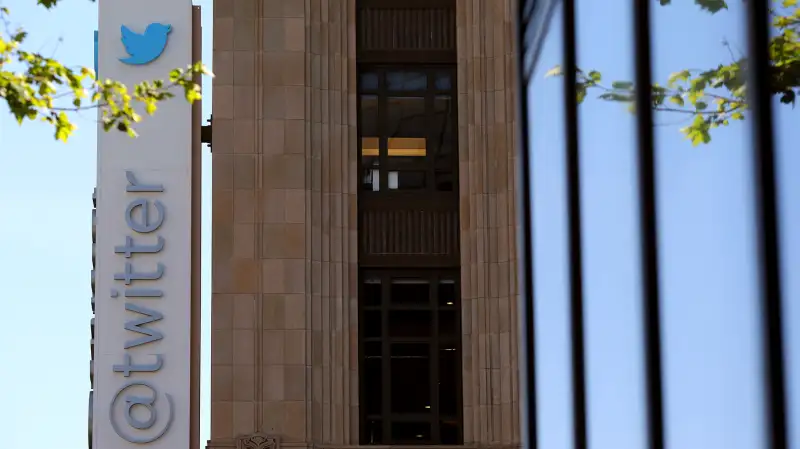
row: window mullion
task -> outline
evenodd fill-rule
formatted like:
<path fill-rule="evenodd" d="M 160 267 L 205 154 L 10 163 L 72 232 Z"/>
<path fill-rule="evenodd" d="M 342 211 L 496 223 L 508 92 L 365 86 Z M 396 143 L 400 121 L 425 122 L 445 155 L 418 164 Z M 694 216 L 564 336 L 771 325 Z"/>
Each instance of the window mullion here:
<path fill-rule="evenodd" d="M 435 129 L 435 123 L 433 86 L 435 83 L 434 72 L 428 69 L 427 74 L 427 89 L 425 93 L 425 107 L 426 125 L 425 142 L 426 152 L 425 156 L 426 174 L 428 181 L 426 186 L 426 190 L 431 191 L 436 191 L 435 168 L 434 170 L 435 160 L 431 146 Z"/>
<path fill-rule="evenodd" d="M 441 444 L 441 438 L 439 424 L 440 407 L 439 400 L 439 344 L 438 340 L 439 330 L 438 295 L 438 287 L 439 275 L 429 277 L 430 286 L 429 290 L 430 298 L 429 297 L 432 314 L 431 333 L 431 338 L 429 347 L 430 355 L 430 382 L 431 390 L 430 394 L 431 398 L 431 439 L 434 444 Z"/>
<path fill-rule="evenodd" d="M 388 173 L 387 169 L 388 157 L 388 96 L 384 70 L 378 72 L 379 74 L 379 82 L 377 94 L 378 100 L 378 115 L 377 120 L 379 143 L 379 191 L 382 192 L 388 190 Z"/>
<path fill-rule="evenodd" d="M 382 347 L 381 351 L 382 357 L 382 380 L 381 384 L 382 390 L 382 418 L 381 423 L 383 427 L 383 444 L 388 444 L 391 440 L 391 423 L 390 418 L 392 410 L 391 407 L 391 345 L 389 337 L 389 327 L 390 281 L 390 277 L 384 273 L 380 276 L 381 282 L 381 317 L 382 323 L 381 327 Z"/>

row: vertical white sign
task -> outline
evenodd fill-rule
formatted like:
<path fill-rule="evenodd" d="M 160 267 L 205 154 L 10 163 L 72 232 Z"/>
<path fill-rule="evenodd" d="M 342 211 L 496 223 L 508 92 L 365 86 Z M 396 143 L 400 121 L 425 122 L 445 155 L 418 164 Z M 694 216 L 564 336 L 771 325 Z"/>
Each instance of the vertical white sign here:
<path fill-rule="evenodd" d="M 98 449 L 186 449 L 190 446 L 191 239 L 192 113 L 181 89 L 175 89 L 176 98 L 159 104 L 156 115 L 145 119 L 135 127 L 140 137 L 132 138 L 119 131 L 98 131 L 97 232 L 95 282 L 95 343 L 93 417 L 93 448 Z M 102 77 L 120 81 L 130 87 L 142 81 L 168 78 L 170 70 L 190 65 L 192 52 L 192 0 L 104 0 L 99 2 L 98 69 Z"/>

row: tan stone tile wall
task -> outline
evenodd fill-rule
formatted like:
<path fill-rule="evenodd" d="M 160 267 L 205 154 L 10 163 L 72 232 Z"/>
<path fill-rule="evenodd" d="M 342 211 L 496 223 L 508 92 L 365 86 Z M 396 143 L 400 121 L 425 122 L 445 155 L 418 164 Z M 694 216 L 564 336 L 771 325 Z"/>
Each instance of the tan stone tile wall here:
<path fill-rule="evenodd" d="M 513 0 L 457 0 L 457 33 L 458 55 L 461 235 L 462 243 L 462 270 L 464 402 L 464 439 L 466 444 L 487 445 L 516 445 L 520 442 L 519 421 L 516 255 L 515 222 L 515 99 L 516 79 L 514 64 Z"/>
<path fill-rule="evenodd" d="M 308 442 L 350 444 L 357 430 L 357 317 L 355 93 L 355 67 L 354 0 L 216 0 L 214 10 L 214 100 L 213 183 L 212 382 L 212 423 L 210 448 L 231 446 L 237 437 L 260 432 L 280 435 L 282 446 L 299 446 Z"/>

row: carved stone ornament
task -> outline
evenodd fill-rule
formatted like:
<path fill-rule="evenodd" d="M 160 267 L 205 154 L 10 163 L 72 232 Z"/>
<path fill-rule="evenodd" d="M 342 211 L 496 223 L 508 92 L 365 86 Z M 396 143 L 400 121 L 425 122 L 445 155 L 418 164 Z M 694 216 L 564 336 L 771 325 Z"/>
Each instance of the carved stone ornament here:
<path fill-rule="evenodd" d="M 256 433 L 254 434 L 238 437 L 236 441 L 236 449 L 280 449 L 280 438 L 277 436 L 269 435 L 261 433 Z"/>

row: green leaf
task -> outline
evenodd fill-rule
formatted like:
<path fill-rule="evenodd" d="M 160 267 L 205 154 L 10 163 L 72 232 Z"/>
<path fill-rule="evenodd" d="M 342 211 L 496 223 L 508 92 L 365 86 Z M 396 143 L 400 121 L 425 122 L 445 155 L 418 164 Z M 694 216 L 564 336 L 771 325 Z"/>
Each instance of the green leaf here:
<path fill-rule="evenodd" d="M 784 104 L 790 104 L 794 105 L 796 97 L 796 93 L 792 90 L 788 90 L 783 93 L 780 98 L 780 102 Z"/>
<path fill-rule="evenodd" d="M 560 65 L 556 65 L 545 74 L 545 77 L 559 76 L 563 74 L 563 73 L 562 69 Z"/>
<path fill-rule="evenodd" d="M 627 90 L 632 88 L 633 87 L 633 83 L 628 81 L 615 81 L 613 82 L 612 83 L 612 88 L 622 90 Z"/>
<path fill-rule="evenodd" d="M 702 10 L 705 10 L 713 14 L 723 9 L 727 9 L 727 5 L 725 0 L 695 0 L 695 3 L 700 6 Z"/>
<path fill-rule="evenodd" d="M 695 107 L 697 111 L 701 111 L 705 110 L 708 106 L 707 103 L 701 101 L 697 101 L 695 104 Z"/>
<path fill-rule="evenodd" d="M 681 95 L 677 94 L 670 97 L 670 101 L 675 104 L 680 106 L 684 106 L 685 103 Z"/>
<path fill-rule="evenodd" d="M 687 81 L 691 75 L 689 70 L 681 70 L 683 71 L 676 72 L 671 74 L 668 79 L 668 86 L 673 87 L 679 81 Z"/>

